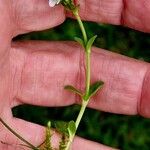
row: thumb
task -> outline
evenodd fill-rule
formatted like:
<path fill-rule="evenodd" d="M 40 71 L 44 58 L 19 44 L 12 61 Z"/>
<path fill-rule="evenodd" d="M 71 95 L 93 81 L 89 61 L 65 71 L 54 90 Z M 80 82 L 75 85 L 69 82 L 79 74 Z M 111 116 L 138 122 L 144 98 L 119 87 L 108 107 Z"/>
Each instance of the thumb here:
<path fill-rule="evenodd" d="M 12 2 L 13 10 L 12 10 L 14 18 L 13 18 L 15 26 L 15 33 L 17 34 L 34 31 L 47 29 L 58 25 L 62 23 L 65 19 L 65 14 L 64 10 L 62 6 L 57 6 L 53 8 L 50 8 L 47 0 L 21 0 L 17 1 L 14 1 Z"/>

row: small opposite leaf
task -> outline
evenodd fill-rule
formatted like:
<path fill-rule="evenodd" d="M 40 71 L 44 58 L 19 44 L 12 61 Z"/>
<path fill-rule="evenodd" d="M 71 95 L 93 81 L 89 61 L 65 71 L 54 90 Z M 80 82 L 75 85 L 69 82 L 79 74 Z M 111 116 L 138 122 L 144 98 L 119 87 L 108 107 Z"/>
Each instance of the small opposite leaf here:
<path fill-rule="evenodd" d="M 47 129 L 48 127 L 50 130 L 51 126 L 51 121 L 48 121 L 47 125 Z"/>
<path fill-rule="evenodd" d="M 85 46 L 84 41 L 80 38 L 76 37 L 74 38 L 76 42 L 78 42 L 84 49 Z"/>
<path fill-rule="evenodd" d="M 69 136 L 67 136 L 63 134 L 62 134 L 60 143 L 59 144 L 59 150 L 66 150 L 67 144 L 69 141 Z"/>
<path fill-rule="evenodd" d="M 47 123 L 46 132 L 46 139 L 44 144 L 44 148 L 47 150 L 52 150 L 51 139 L 51 129 L 50 131 L 51 126 L 51 122 L 50 121 Z"/>
<path fill-rule="evenodd" d="M 104 84 L 104 82 L 102 81 L 98 81 L 94 83 L 95 84 L 90 85 L 89 96 L 89 98 L 95 95 L 98 91 L 99 90 L 101 89 Z"/>
<path fill-rule="evenodd" d="M 67 135 L 68 135 L 68 123 L 63 121 L 57 121 L 55 124 L 56 130 L 61 133 Z"/>
<path fill-rule="evenodd" d="M 70 85 L 68 85 L 64 87 L 64 89 L 72 91 L 74 93 L 80 95 L 78 96 L 82 96 L 82 92 L 74 87 Z"/>
<path fill-rule="evenodd" d="M 97 35 L 93 36 L 92 39 L 91 37 L 87 43 L 86 48 L 86 50 L 89 50 L 92 46 L 94 42 L 97 37 Z"/>
<path fill-rule="evenodd" d="M 76 130 L 76 126 L 74 121 L 70 121 L 68 125 L 68 128 L 69 136 L 73 136 L 75 134 Z"/>

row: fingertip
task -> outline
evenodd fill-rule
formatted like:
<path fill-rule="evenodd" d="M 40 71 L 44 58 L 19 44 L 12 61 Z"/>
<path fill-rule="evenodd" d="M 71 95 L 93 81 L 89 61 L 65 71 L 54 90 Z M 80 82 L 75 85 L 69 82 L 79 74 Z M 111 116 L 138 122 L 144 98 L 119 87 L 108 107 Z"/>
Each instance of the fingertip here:
<path fill-rule="evenodd" d="M 149 66 L 145 74 L 143 81 L 143 83 L 141 91 L 141 97 L 138 102 L 138 113 L 142 116 L 148 118 L 150 118 L 150 91 L 149 93 L 150 85 L 150 66 Z"/>
<path fill-rule="evenodd" d="M 104 0 L 98 0 L 100 1 L 94 0 L 76 0 L 76 4 L 77 2 L 80 6 L 80 15 L 83 20 L 86 20 L 96 22 L 108 23 L 112 24 L 116 24 L 116 25 L 120 24 L 121 12 L 123 8 L 123 4 L 122 1 L 114 0 L 109 0 L 109 2 Z"/>
<path fill-rule="evenodd" d="M 52 8 L 50 7 L 49 6 L 47 1 L 39 0 L 33 0 L 29 2 L 29 0 L 22 0 L 19 2 L 13 2 L 15 3 L 14 8 L 15 12 L 14 17 L 15 15 L 14 20 L 16 28 L 15 30 L 16 30 L 15 34 L 25 33 L 28 32 L 42 30 L 46 29 L 51 28 L 60 24 L 64 22 L 65 18 L 65 12 L 64 8 L 60 5 L 57 6 Z"/>

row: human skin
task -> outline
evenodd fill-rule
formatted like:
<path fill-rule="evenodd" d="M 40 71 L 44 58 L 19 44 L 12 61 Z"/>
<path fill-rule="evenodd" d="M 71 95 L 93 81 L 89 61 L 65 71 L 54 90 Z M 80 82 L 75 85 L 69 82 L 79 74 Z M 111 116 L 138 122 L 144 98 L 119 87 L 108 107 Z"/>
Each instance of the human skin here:
<path fill-rule="evenodd" d="M 20 34 L 54 27 L 64 22 L 67 16 L 62 6 L 57 6 L 53 8 L 49 8 L 47 0 L 21 0 L 17 1 L 9 0 L 0 0 L 0 27 L 0 69 L 0 116 L 15 130 L 26 139 L 35 145 L 40 144 L 44 138 L 44 127 L 15 118 L 12 115 L 11 108 L 21 104 L 30 104 L 44 106 L 64 106 L 79 103 L 79 99 L 74 95 L 68 92 L 63 89 L 64 85 L 72 84 L 79 88 L 84 89 L 84 71 L 83 52 L 80 46 L 73 42 L 52 42 L 40 41 L 12 42 L 12 38 Z M 93 48 L 91 66 L 92 64 L 92 82 L 99 79 L 103 80 L 105 84 L 101 92 L 96 95 L 89 105 L 91 107 L 95 109 L 114 113 L 134 115 L 139 114 L 150 118 L 150 112 L 148 110 L 150 104 L 149 100 L 150 98 L 148 90 L 150 87 L 146 83 L 150 82 L 149 69 L 149 64 L 97 48 Z M 127 26 L 131 28 L 145 32 L 150 32 L 150 1 L 148 0 L 123 0 L 98 0 L 80 0 L 81 14 L 82 19 L 86 20 L 111 24 Z M 97 149 L 110 150 L 110 148 L 97 143 L 78 138 L 76 138 L 73 144 L 73 150 L 78 149 L 86 150 Z M 0 123 L 0 141 L 1 141 L 11 144 L 17 144 L 21 142 L 13 135 Z M 7 150 L 12 150 L 17 148 L 0 143 L 0 149 Z M 53 135 L 53 142 L 56 146 L 58 140 L 57 135 Z"/>

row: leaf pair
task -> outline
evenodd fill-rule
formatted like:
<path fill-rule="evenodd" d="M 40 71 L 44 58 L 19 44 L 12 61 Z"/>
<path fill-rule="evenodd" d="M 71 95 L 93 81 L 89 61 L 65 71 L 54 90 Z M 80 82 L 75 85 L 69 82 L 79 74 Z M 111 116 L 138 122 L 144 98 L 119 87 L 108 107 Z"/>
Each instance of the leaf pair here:
<path fill-rule="evenodd" d="M 88 100 L 98 92 L 98 89 L 99 91 L 102 87 L 104 83 L 103 81 L 98 81 L 96 82 L 91 85 L 90 86 L 89 92 L 85 94 L 84 95 L 81 91 L 70 85 L 65 86 L 65 89 L 70 91 L 78 95 L 86 101 Z"/>
<path fill-rule="evenodd" d="M 87 43 L 84 42 L 81 38 L 75 37 L 75 41 L 79 43 L 84 49 L 85 47 L 85 49 L 88 53 L 91 48 L 94 42 L 97 37 L 97 35 L 96 35 L 94 36 L 93 37 L 89 39 Z"/>
<path fill-rule="evenodd" d="M 58 122 L 56 122 L 55 127 L 56 125 L 56 129 L 62 134 L 62 136 L 59 146 L 59 150 L 66 150 L 67 145 L 70 139 L 71 140 L 72 138 L 72 136 L 73 138 L 76 132 L 76 125 L 74 121 L 70 121 L 68 124 L 68 122 L 60 121 Z"/>
<path fill-rule="evenodd" d="M 76 131 L 76 126 L 74 121 L 70 121 L 68 124 L 68 122 L 60 121 L 58 123 L 57 121 L 55 125 L 57 130 L 61 133 L 65 135 L 69 136 L 69 137 L 74 135 Z"/>

